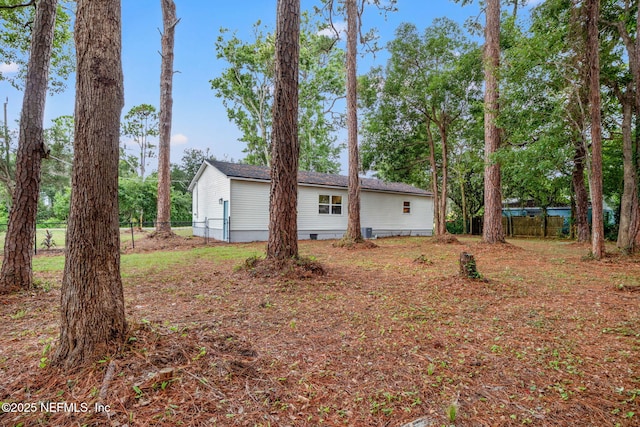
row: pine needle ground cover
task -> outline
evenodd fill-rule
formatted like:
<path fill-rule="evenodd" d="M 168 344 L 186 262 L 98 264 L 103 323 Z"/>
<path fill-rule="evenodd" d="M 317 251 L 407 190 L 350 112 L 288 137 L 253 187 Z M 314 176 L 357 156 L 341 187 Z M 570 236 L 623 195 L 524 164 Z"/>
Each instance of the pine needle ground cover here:
<path fill-rule="evenodd" d="M 92 365 L 76 372 L 60 372 L 47 365 L 58 335 L 62 256 L 35 256 L 34 268 L 38 287 L 32 292 L 0 297 L 0 401 L 6 404 L 0 414 L 1 426 L 235 426 L 399 426 L 421 418 L 425 426 L 577 426 L 637 426 L 640 415 L 640 291 L 640 258 L 611 255 L 598 262 L 585 257 L 589 248 L 564 241 L 512 240 L 506 245 L 485 245 L 469 237 L 446 245 L 429 238 L 379 239 L 374 248 L 334 248 L 331 241 L 301 241 L 301 254 L 323 265 L 324 275 L 257 277 L 239 266 L 264 252 L 264 243 L 231 245 L 181 237 L 161 242 L 141 238 L 121 256 L 129 337 L 117 354 L 105 354 Z M 473 254 L 483 281 L 459 277 L 458 258 L 463 251 Z"/>

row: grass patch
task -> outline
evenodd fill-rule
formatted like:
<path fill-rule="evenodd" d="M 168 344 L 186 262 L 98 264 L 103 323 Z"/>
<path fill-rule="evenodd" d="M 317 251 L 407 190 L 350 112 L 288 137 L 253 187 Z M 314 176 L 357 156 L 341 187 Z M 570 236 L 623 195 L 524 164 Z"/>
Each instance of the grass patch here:
<path fill-rule="evenodd" d="M 258 255 L 255 246 L 243 245 L 223 245 L 225 246 L 204 247 L 191 250 L 171 251 L 163 251 L 143 253 L 125 254 L 121 256 L 121 266 L 123 277 L 137 272 L 154 271 L 163 271 L 175 266 L 194 262 L 198 259 L 207 259 L 214 262 L 231 261 L 241 262 L 250 257 Z M 33 259 L 33 269 L 37 272 L 49 272 L 62 271 L 64 267 L 64 255 L 57 256 L 37 257 Z"/>

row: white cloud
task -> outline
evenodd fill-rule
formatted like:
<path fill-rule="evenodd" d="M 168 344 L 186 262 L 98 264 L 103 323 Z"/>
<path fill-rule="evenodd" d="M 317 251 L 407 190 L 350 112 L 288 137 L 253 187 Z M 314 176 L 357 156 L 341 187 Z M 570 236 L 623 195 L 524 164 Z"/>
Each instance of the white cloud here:
<path fill-rule="evenodd" d="M 172 145 L 183 145 L 187 143 L 188 141 L 188 137 L 182 134 L 181 135 L 180 133 L 172 135 L 170 143 L 171 142 Z"/>
<path fill-rule="evenodd" d="M 317 34 L 332 37 L 336 37 L 336 30 L 338 33 L 338 37 L 342 38 L 343 35 L 346 35 L 347 25 L 346 21 L 339 22 L 334 22 L 333 25 L 334 28 L 329 27 L 322 30 Z M 335 27 L 335 32 L 334 30 Z"/>
<path fill-rule="evenodd" d="M 6 74 L 10 73 L 14 73 L 18 72 L 20 66 L 16 63 L 0 63 L 0 73 Z"/>

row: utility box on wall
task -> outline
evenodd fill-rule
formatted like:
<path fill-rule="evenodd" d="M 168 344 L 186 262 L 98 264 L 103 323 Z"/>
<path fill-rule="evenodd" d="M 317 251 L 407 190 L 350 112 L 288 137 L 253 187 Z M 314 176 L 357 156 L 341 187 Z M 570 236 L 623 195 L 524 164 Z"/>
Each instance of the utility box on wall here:
<path fill-rule="evenodd" d="M 363 227 L 361 230 L 361 231 L 363 238 L 367 239 L 371 239 L 373 237 L 372 228 L 370 227 Z"/>

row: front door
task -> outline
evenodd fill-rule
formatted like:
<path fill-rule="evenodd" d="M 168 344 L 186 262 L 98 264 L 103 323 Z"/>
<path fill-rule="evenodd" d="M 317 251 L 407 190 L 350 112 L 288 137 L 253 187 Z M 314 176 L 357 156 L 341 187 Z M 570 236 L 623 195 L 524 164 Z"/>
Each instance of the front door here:
<path fill-rule="evenodd" d="M 223 240 L 228 242 L 229 238 L 229 201 L 225 200 L 223 203 Z"/>

